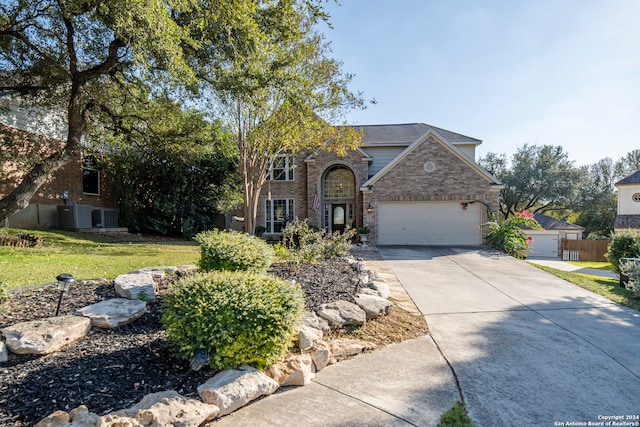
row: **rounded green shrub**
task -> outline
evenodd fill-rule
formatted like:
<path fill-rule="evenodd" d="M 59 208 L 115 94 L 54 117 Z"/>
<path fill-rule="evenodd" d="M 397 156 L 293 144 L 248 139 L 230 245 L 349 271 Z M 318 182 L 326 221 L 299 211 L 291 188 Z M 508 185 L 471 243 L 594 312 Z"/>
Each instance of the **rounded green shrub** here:
<path fill-rule="evenodd" d="M 198 234 L 195 239 L 200 243 L 200 255 L 199 266 L 202 271 L 222 270 L 235 271 L 240 270 L 262 272 L 267 270 L 274 260 L 275 254 L 271 246 L 264 241 L 254 236 L 235 231 L 220 231 L 216 229 L 203 232 Z"/>
<path fill-rule="evenodd" d="M 611 269 L 617 273 L 620 273 L 619 259 L 624 258 L 635 258 L 640 257 L 640 233 L 634 232 L 620 232 L 613 235 L 610 244 L 609 242 L 607 253 L 604 255 L 611 266 Z"/>
<path fill-rule="evenodd" d="M 178 357 L 189 360 L 197 348 L 207 349 L 211 355 L 210 366 L 214 369 L 231 369 L 247 364 L 259 369 L 266 367 L 286 355 L 295 335 L 298 324 L 304 311 L 304 296 L 298 285 L 275 277 L 248 272 L 209 272 L 182 279 L 177 282 L 173 290 L 163 301 L 162 321 L 168 337 L 176 346 Z"/>

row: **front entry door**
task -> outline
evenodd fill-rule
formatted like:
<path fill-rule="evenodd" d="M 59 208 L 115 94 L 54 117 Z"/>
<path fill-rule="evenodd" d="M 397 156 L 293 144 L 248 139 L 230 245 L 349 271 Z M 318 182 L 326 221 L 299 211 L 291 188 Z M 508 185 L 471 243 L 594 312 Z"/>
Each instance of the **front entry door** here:
<path fill-rule="evenodd" d="M 346 204 L 332 204 L 332 232 L 338 231 L 341 233 L 344 231 L 346 222 Z"/>

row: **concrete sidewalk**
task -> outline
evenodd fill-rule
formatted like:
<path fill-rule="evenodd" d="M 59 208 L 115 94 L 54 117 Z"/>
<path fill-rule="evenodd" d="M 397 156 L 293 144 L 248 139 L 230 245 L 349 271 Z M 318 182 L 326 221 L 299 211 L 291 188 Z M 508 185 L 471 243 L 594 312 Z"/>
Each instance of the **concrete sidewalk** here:
<path fill-rule="evenodd" d="M 432 336 L 455 371 L 460 383 L 469 413 L 477 427 L 583 425 L 602 421 L 602 416 L 619 415 L 633 417 L 640 415 L 640 313 L 617 305 L 604 298 L 573 285 L 519 260 L 485 249 L 468 249 L 383 247 L 379 250 L 427 320 Z"/>
<path fill-rule="evenodd" d="M 371 427 L 437 426 L 441 415 L 452 407 L 461 398 L 452 373 L 430 337 L 422 337 L 386 347 L 328 367 L 318 373 L 312 383 L 304 387 L 288 389 L 253 403 L 231 414 L 209 424 L 218 426 L 328 427 L 351 426 Z"/>

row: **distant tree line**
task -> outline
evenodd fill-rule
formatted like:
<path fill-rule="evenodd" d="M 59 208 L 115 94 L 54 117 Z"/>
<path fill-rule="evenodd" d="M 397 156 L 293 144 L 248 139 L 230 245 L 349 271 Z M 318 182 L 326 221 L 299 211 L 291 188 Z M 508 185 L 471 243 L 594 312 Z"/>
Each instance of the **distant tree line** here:
<path fill-rule="evenodd" d="M 501 191 L 500 218 L 505 219 L 517 212 L 527 210 L 536 213 L 541 213 L 585 227 L 584 235 L 588 238 L 606 238 L 612 233 L 617 207 L 617 202 L 614 184 L 625 177 L 640 170 L 640 150 L 633 150 L 623 157 L 615 161 L 607 157 L 593 164 L 584 166 L 576 166 L 561 146 L 525 144 L 516 151 L 509 160 L 505 154 L 488 153 L 477 162 L 503 182 L 506 187 Z"/>

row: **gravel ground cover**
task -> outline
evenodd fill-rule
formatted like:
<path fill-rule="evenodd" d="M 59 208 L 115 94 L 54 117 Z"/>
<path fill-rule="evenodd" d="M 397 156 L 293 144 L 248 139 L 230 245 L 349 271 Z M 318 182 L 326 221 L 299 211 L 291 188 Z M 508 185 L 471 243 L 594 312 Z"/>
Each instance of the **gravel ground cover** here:
<path fill-rule="evenodd" d="M 46 356 L 10 355 L 7 362 L 0 364 L 0 426 L 30 426 L 56 410 L 72 410 L 83 403 L 90 411 L 101 415 L 130 406 L 149 393 L 170 389 L 175 389 L 185 396 L 197 396 L 196 387 L 216 373 L 206 368 L 198 372 L 190 372 L 186 362 L 175 358 L 160 324 L 160 302 L 169 282 L 160 284 L 160 295 L 157 301 L 148 303 L 148 314 L 130 324 L 112 330 L 93 328 L 86 337 L 58 352 Z M 305 292 L 307 308 L 312 309 L 323 303 L 342 299 L 351 300 L 356 292 L 355 273 L 345 260 L 335 259 L 320 264 L 291 267 L 284 264 L 274 265 L 272 272 L 280 277 L 300 283 Z M 0 328 L 20 322 L 54 316 L 60 292 L 53 286 L 29 288 L 13 294 L 0 310 Z M 112 281 L 101 280 L 74 284 L 62 301 L 60 314 L 71 314 L 79 308 L 107 299 L 117 297 Z M 422 335 L 426 332 L 416 320 L 396 320 L 385 335 L 394 335 L 395 329 L 408 337 Z M 408 333 L 415 327 L 417 335 Z"/>

